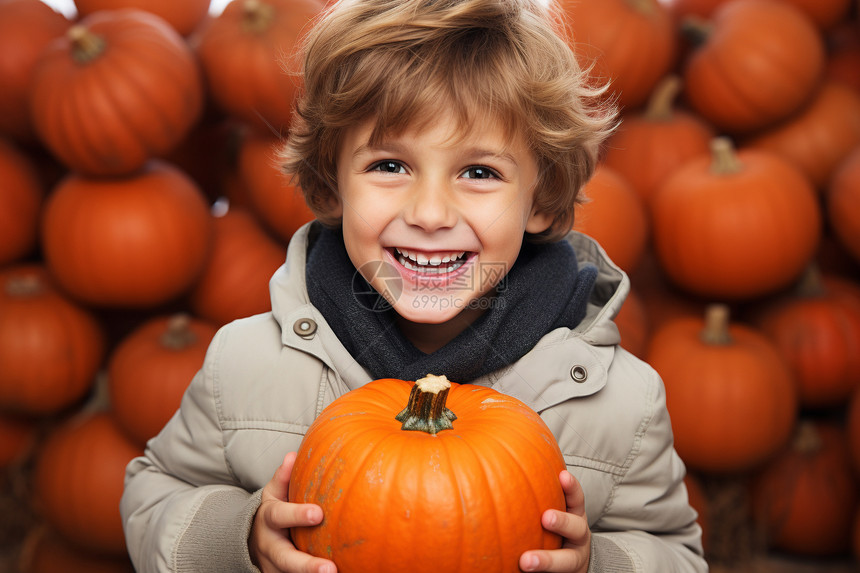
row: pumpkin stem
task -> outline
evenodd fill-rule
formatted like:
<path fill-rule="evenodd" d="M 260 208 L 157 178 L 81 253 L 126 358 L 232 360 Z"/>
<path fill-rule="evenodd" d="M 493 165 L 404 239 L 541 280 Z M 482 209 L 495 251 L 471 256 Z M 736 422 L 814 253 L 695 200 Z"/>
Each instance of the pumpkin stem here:
<path fill-rule="evenodd" d="M 415 382 L 411 390 L 407 405 L 394 419 L 402 423 L 401 430 L 422 431 L 434 435 L 440 431 L 453 428 L 452 420 L 456 420 L 456 415 L 444 405 L 450 390 L 451 384 L 444 375 L 440 376 L 429 374 Z"/>
<path fill-rule="evenodd" d="M 650 96 L 644 116 L 649 120 L 654 121 L 667 121 L 672 118 L 674 110 L 674 102 L 681 88 L 681 80 L 679 76 L 671 74 L 660 81 Z"/>
<path fill-rule="evenodd" d="M 646 15 L 653 14 L 657 8 L 657 4 L 655 0 L 627 0 L 627 4 L 633 9 L 638 12 Z"/>
<path fill-rule="evenodd" d="M 256 0 L 245 0 L 242 6 L 243 11 L 242 22 L 242 27 L 246 32 L 254 34 L 261 34 L 267 30 L 271 24 L 274 17 L 275 9 L 272 5 Z"/>
<path fill-rule="evenodd" d="M 41 279 L 35 275 L 24 275 L 12 277 L 6 281 L 4 288 L 7 295 L 15 297 L 28 297 L 37 295 L 44 291 L 44 285 Z"/>
<path fill-rule="evenodd" d="M 190 316 L 186 313 L 177 313 L 168 320 L 167 328 L 160 338 L 161 345 L 170 350 L 180 350 L 192 344 L 197 340 L 197 335 L 190 329 L 191 321 Z"/>
<path fill-rule="evenodd" d="M 706 307 L 705 312 L 705 325 L 700 335 L 701 340 L 706 344 L 711 345 L 726 345 L 731 344 L 732 340 L 729 331 L 729 317 L 730 313 L 728 305 L 722 304 L 711 304 Z"/>
<path fill-rule="evenodd" d="M 721 136 L 712 139 L 710 144 L 711 152 L 711 172 L 718 175 L 728 175 L 736 173 L 742 170 L 743 166 L 736 154 L 734 145 L 729 137 Z"/>
<path fill-rule="evenodd" d="M 694 46 L 698 46 L 703 44 L 707 41 L 713 30 L 713 24 L 706 19 L 695 15 L 689 15 L 682 20 L 680 24 L 680 31 L 683 37 Z"/>
<path fill-rule="evenodd" d="M 83 25 L 77 24 L 71 26 L 68 30 L 66 35 L 71 44 L 71 54 L 73 59 L 78 63 L 85 64 L 99 57 L 104 51 L 106 44 L 104 38 L 93 33 Z"/>

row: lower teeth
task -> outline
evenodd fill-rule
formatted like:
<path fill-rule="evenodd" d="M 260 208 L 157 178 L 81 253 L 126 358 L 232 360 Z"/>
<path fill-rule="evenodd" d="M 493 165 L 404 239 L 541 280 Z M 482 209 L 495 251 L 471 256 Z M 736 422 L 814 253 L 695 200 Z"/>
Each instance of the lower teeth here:
<path fill-rule="evenodd" d="M 452 272 L 464 264 L 462 260 L 453 261 L 446 266 L 438 265 L 440 266 L 420 265 L 416 264 L 402 256 L 398 256 L 398 261 L 406 268 L 410 270 L 427 274 L 443 274 Z"/>

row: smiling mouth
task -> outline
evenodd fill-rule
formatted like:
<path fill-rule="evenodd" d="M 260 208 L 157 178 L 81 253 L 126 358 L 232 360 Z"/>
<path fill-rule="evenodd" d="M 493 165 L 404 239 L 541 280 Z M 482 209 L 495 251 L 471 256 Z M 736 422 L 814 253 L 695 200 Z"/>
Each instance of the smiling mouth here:
<path fill-rule="evenodd" d="M 398 262 L 407 269 L 416 272 L 431 274 L 443 274 L 453 272 L 462 266 L 466 261 L 470 253 L 468 251 L 438 252 L 430 254 L 423 253 L 400 248 L 394 248 L 393 253 Z"/>

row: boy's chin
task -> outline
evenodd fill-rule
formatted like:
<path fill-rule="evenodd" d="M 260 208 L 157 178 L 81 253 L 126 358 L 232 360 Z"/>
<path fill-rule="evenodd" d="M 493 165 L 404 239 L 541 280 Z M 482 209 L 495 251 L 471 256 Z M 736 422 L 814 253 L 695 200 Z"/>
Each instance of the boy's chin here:
<path fill-rule="evenodd" d="M 464 300 L 454 297 L 433 296 L 433 297 L 402 298 L 393 305 L 394 310 L 402 318 L 413 323 L 432 324 L 443 324 L 456 317 L 468 304 L 468 300 Z"/>

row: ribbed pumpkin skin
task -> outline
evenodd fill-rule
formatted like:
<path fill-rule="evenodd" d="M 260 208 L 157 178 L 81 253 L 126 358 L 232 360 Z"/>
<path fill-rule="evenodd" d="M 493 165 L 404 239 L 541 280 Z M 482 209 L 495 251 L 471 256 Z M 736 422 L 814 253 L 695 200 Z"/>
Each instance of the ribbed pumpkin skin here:
<path fill-rule="evenodd" d="M 126 438 L 108 413 L 99 412 L 92 414 L 83 414 L 55 428 L 43 444 L 37 456 L 33 477 L 33 489 L 36 507 L 46 520 L 66 539 L 81 547 L 107 555 L 121 556 L 127 554 L 119 507 L 126 465 L 135 457 L 143 454 L 143 450 Z"/>
<path fill-rule="evenodd" d="M 114 10 L 126 8 L 131 8 L 143 10 L 154 13 L 165 20 L 180 34 L 184 36 L 192 32 L 207 14 L 211 0 L 74 0 L 79 16 L 83 17 L 100 10 Z"/>
<path fill-rule="evenodd" d="M 301 550 L 333 559 L 340 573 L 366 572 L 370 563 L 375 573 L 413 572 L 418 573 L 494 571 L 499 573 L 518 572 L 518 559 L 524 550 L 561 547 L 561 538 L 542 529 L 539 518 L 545 509 L 566 509 L 557 475 L 566 467 L 553 435 L 534 412 L 515 399 L 483 387 L 453 384 L 446 404 L 458 417 L 452 430 L 444 430 L 434 436 L 420 431 L 403 431 L 395 417 L 406 405 L 412 383 L 388 379 L 372 382 L 335 400 L 311 426 L 300 448 L 290 481 L 289 501 L 321 504 L 325 518 L 320 526 L 292 529 L 292 539 Z"/>
<path fill-rule="evenodd" d="M 825 51 L 819 32 L 812 22 L 796 7 L 771 0 L 745 0 L 741 2 L 729 2 L 717 8 L 711 21 L 713 28 L 706 40 L 695 48 L 686 61 L 683 73 L 688 101 L 693 108 L 721 131 L 733 134 L 746 133 L 772 125 L 798 111 L 812 95 L 823 73 L 825 61 Z"/>
<path fill-rule="evenodd" d="M 30 117 L 29 91 L 34 65 L 43 49 L 54 39 L 63 34 L 70 23 L 65 17 L 40 0 L 3 0 L 0 4 L 0 77 L 2 81 L 0 92 L 0 133 L 21 140 L 32 140 L 35 135 Z"/>
<path fill-rule="evenodd" d="M 735 172 L 715 173 L 712 169 L 712 157 L 694 159 L 674 173 L 655 193 L 650 203 L 653 226 L 654 249 L 662 266 L 673 282 L 685 290 L 701 296 L 737 300 L 765 295 L 785 286 L 799 276 L 814 255 L 820 238 L 822 219 L 817 194 L 808 179 L 795 167 L 771 152 L 741 149 L 736 155 L 742 169 Z"/>
<path fill-rule="evenodd" d="M 617 97 L 618 104 L 625 109 L 632 109 L 643 105 L 657 82 L 674 67 L 677 54 L 676 34 L 671 16 L 665 7 L 657 0 L 602 0 L 598 2 L 575 0 L 561 0 L 558 5 L 566 14 L 574 45 L 583 68 L 594 62 L 593 75 L 599 84 L 612 80 L 611 90 Z"/>
<path fill-rule="evenodd" d="M 208 22 L 195 37 L 196 51 L 201 63 L 210 93 L 217 106 L 230 115 L 243 120 L 263 131 L 286 135 L 291 117 L 292 105 L 300 79 L 286 70 L 297 72 L 301 66 L 293 58 L 297 52 L 299 39 L 312 20 L 324 7 L 320 0 L 235 0 L 227 5 L 222 13 Z"/>
<path fill-rule="evenodd" d="M 91 314 L 55 289 L 44 268 L 36 265 L 21 265 L 7 268 L 0 275 L 0 409 L 24 414 L 45 415 L 57 413 L 79 401 L 91 387 L 105 353 L 105 339 L 99 324 Z"/>
<path fill-rule="evenodd" d="M 758 331 L 740 324 L 729 324 L 730 344 L 707 344 L 699 337 L 705 326 L 702 318 L 682 317 L 666 323 L 653 333 L 646 359 L 662 377 L 666 388 L 667 406 L 672 421 L 676 451 L 691 469 L 720 474 L 746 471 L 762 463 L 784 446 L 791 434 L 797 409 L 797 399 L 795 383 L 787 366 L 772 343 Z"/>
<path fill-rule="evenodd" d="M 99 11 L 81 20 L 76 28 L 82 27 L 105 40 L 104 50 L 88 62 L 79 63 L 73 58 L 74 49 L 69 34 L 54 42 L 43 52 L 35 68 L 31 96 L 31 110 L 36 131 L 43 142 L 68 167 L 83 173 L 95 175 L 119 175 L 131 173 L 143 166 L 148 159 L 166 154 L 185 136 L 202 112 L 203 88 L 201 76 L 192 51 L 177 32 L 158 16 L 137 9 Z"/>
<path fill-rule="evenodd" d="M 36 173 L 35 167 L 27 155 L 11 144 L 0 138 L 0 180 L 2 187 L 0 194 L 0 265 L 15 262 L 31 252 L 36 246 L 38 227 L 43 195 L 42 184 Z"/>
<path fill-rule="evenodd" d="M 154 161 L 138 175 L 119 179 L 94 179 L 72 174 L 57 186 L 45 204 L 42 232 L 42 245 L 47 264 L 60 283 L 76 297 L 96 306 L 147 308 L 166 302 L 186 292 L 202 270 L 211 246 L 212 224 L 208 205 L 199 188 L 183 173 L 169 164 Z"/>
<path fill-rule="evenodd" d="M 179 407 L 185 390 L 195 374 L 201 367 L 208 346 L 217 331 L 216 326 L 206 321 L 185 316 L 156 316 L 149 319 L 120 341 L 110 358 L 108 365 L 108 384 L 112 407 L 120 425 L 132 439 L 142 446 L 159 432 Z"/>

